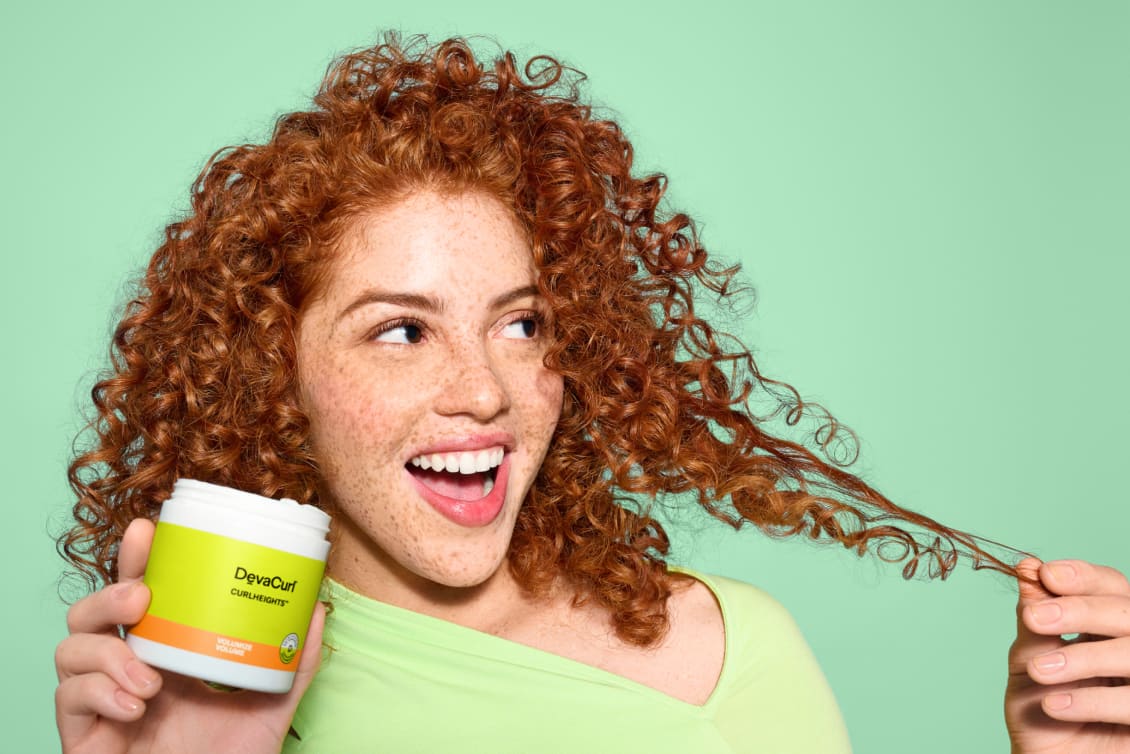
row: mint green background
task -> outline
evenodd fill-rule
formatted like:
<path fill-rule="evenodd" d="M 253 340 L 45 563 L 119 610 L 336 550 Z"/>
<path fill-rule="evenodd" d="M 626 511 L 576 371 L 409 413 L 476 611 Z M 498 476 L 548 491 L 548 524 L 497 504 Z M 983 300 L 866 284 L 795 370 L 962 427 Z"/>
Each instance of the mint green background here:
<path fill-rule="evenodd" d="M 672 204 L 697 216 L 708 248 L 743 264 L 760 297 L 754 314 L 734 323 L 756 348 L 762 368 L 824 403 L 864 439 L 860 471 L 896 499 L 950 523 L 1051 557 L 1078 556 L 1127 568 L 1124 467 L 1130 414 L 1125 397 L 1130 174 L 1130 5 L 1123 2 L 950 1 L 609 3 L 329 2 L 313 3 L 12 3 L 0 11 L 3 92 L 0 302 L 7 352 L 3 377 L 5 511 L 6 695 L 0 718 L 12 751 L 54 751 L 52 649 L 65 631 L 55 583 L 60 568 L 47 533 L 70 504 L 63 471 L 95 371 L 102 365 L 115 312 L 168 221 L 187 204 L 187 188 L 208 154 L 222 145 L 262 138 L 276 114 L 302 106 L 334 53 L 369 42 L 377 29 L 491 35 L 522 55 L 551 51 L 590 74 L 592 98 L 619 118 L 635 141 L 640 166 L 669 174 Z M 835 550 L 712 529 L 679 532 L 680 560 L 765 586 L 794 612 L 828 672 L 859 752 L 1005 751 L 999 713 L 1014 596 L 1006 579 L 961 571 L 947 583 L 901 582 L 896 570 Z"/>

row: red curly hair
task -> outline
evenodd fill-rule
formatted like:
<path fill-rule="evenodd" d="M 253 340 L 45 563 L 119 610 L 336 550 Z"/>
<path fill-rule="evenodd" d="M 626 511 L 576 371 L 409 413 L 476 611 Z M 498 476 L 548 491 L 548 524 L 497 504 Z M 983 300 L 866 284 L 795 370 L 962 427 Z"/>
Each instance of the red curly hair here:
<path fill-rule="evenodd" d="M 485 69 L 465 42 L 456 38 L 435 46 L 389 38 L 379 45 L 342 57 L 331 67 L 310 110 L 282 116 L 267 144 L 233 147 L 214 154 L 193 185 L 191 213 L 170 225 L 113 337 L 110 373 L 94 387 L 93 443 L 69 467 L 76 524 L 59 539 L 60 552 L 94 584 L 115 579 L 117 545 L 134 517 L 154 518 L 177 478 L 188 477 L 319 505 L 319 468 L 308 441 L 308 421 L 297 401 L 295 329 L 304 302 L 316 291 L 352 218 L 422 187 L 486 191 L 510 207 L 531 238 L 542 293 L 552 309 L 556 333 L 545 363 L 564 377 L 564 407 L 549 453 L 517 520 L 508 565 L 521 585 L 537 595 L 563 575 L 579 595 L 607 608 L 622 639 L 645 646 L 658 640 L 667 626 L 666 601 L 677 577 L 665 571 L 668 537 L 640 500 L 689 492 L 712 515 L 735 527 L 750 523 L 772 536 L 802 535 L 904 563 L 907 578 L 926 557 L 930 575 L 946 576 L 960 555 L 1015 577 L 1014 568 L 982 549 L 977 539 L 897 506 L 831 459 L 839 442 L 854 449 L 854 437 L 817 406 L 806 405 L 792 387 L 762 376 L 746 347 L 714 329 L 695 312 L 705 296 L 725 300 L 732 296 L 735 269 L 710 265 L 688 216 L 659 209 L 667 185 L 664 175 L 632 176 L 633 149 L 616 123 L 596 118 L 577 94 L 578 74 L 549 57 L 533 57 L 521 71 L 509 52 Z M 749 401 L 767 395 L 790 425 L 815 414 L 820 425 L 812 448 L 768 434 Z M 926 544 L 905 528 L 905 524 L 931 533 Z"/>

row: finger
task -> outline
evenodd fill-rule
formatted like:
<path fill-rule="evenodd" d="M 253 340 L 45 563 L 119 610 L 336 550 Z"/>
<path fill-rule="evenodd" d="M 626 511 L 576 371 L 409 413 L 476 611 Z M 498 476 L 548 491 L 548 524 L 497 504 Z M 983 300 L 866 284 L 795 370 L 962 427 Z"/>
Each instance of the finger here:
<path fill-rule="evenodd" d="M 155 532 L 155 526 L 153 522 L 143 518 L 138 518 L 131 522 L 124 533 L 119 549 L 118 560 L 118 581 L 123 582 L 142 579 Z"/>
<path fill-rule="evenodd" d="M 1018 581 L 1019 589 L 1019 598 L 1017 608 L 1017 637 L 1009 650 L 1009 670 L 1012 675 L 1026 675 L 1028 663 L 1033 657 L 1051 652 L 1063 644 L 1058 635 L 1048 636 L 1032 631 L 1026 624 L 1024 618 L 1025 612 L 1031 605 L 1044 601 L 1053 596 L 1042 587 L 1039 581 L 1039 570 L 1042 562 L 1034 558 L 1027 558 L 1017 565 L 1017 570 L 1021 577 Z"/>
<path fill-rule="evenodd" d="M 132 580 L 106 587 L 76 602 L 67 612 L 67 625 L 70 633 L 111 633 L 117 635 L 117 625 L 133 625 L 143 617 L 149 604 L 150 594 L 148 588 L 139 581 Z"/>
<path fill-rule="evenodd" d="M 1122 573 L 1115 569 L 1078 560 L 1060 560 L 1047 562 L 1039 569 L 1039 578 L 1048 590 L 1056 595 L 1130 595 L 1130 583 Z"/>
<path fill-rule="evenodd" d="M 1022 621 L 1033 633 L 1045 635 L 1060 635 L 1074 633 L 1089 634 L 1107 637 L 1130 636 L 1130 596 L 1118 596 L 1100 595 L 1096 596 L 1077 596 L 1061 597 L 1027 605 L 1023 608 Z"/>
<path fill-rule="evenodd" d="M 295 699 L 296 704 L 305 692 L 320 666 L 322 651 L 322 640 L 325 618 L 325 605 L 318 600 L 315 607 L 307 633 L 305 644 L 296 673 L 294 684 L 290 693 Z"/>
<path fill-rule="evenodd" d="M 1028 674 L 1036 682 L 1044 685 L 1057 684 L 1092 678 L 1130 678 L 1130 638 L 1124 637 L 1114 639 L 1070 644 L 1055 651 L 1032 658 L 1028 666 Z"/>
<path fill-rule="evenodd" d="M 56 688 L 56 720 L 62 741 L 75 740 L 84 735 L 99 717 L 121 722 L 129 722 L 139 719 L 145 712 L 145 702 L 123 690 L 109 677 L 100 673 L 92 673 L 66 679 Z"/>
<path fill-rule="evenodd" d="M 1081 722 L 1101 722 L 1119 724 L 1130 724 L 1130 686 L 1111 687 L 1091 686 L 1047 695 L 1043 698 L 1041 706 L 1047 715 L 1058 720 Z"/>
<path fill-rule="evenodd" d="M 161 685 L 161 676 L 154 670 L 140 661 L 120 638 L 104 634 L 79 633 L 68 637 L 57 646 L 55 658 L 59 681 L 75 676 L 91 673 L 101 673 L 109 677 L 126 691 L 141 699 L 147 699 L 156 694 Z"/>

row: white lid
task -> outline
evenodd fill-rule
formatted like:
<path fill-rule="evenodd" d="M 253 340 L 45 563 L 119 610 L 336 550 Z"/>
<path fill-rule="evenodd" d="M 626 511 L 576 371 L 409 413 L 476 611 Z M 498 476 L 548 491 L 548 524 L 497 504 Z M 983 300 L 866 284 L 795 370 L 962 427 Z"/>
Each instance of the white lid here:
<path fill-rule="evenodd" d="M 190 479 L 178 479 L 174 485 L 171 500 L 215 505 L 227 510 L 234 510 L 249 515 L 261 517 L 273 522 L 283 521 L 308 528 L 323 538 L 329 530 L 330 516 L 313 505 L 301 504 L 290 498 L 274 499 L 228 487 Z"/>

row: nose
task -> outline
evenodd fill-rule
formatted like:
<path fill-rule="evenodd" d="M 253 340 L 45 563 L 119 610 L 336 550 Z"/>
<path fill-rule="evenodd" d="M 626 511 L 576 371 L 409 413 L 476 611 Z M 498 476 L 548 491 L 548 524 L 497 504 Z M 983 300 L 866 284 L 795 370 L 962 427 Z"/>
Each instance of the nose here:
<path fill-rule="evenodd" d="M 484 347 L 461 349 L 456 353 L 451 354 L 451 362 L 448 366 L 449 377 L 441 386 L 436 402 L 436 411 L 442 415 L 452 416 L 463 415 L 469 416 L 480 422 L 486 422 L 507 411 L 511 403 L 509 391 L 489 353 Z"/>

